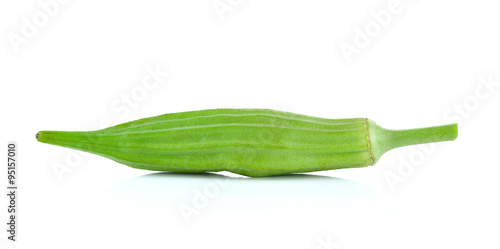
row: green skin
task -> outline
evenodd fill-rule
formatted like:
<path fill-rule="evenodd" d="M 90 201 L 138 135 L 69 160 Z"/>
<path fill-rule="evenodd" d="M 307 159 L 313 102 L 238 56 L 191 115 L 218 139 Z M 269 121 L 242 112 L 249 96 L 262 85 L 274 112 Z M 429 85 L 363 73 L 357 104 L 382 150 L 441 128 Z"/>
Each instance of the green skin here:
<path fill-rule="evenodd" d="M 228 171 L 246 176 L 255 177 L 336 169 L 362 167 L 375 164 L 384 153 L 395 148 L 409 145 L 454 140 L 458 135 L 457 124 L 425 128 L 404 130 L 389 130 L 376 125 L 373 121 L 364 118 L 342 119 L 328 119 L 264 109 L 214 109 L 197 111 L 167 114 L 138 120 L 100 130 L 83 132 L 53 131 L 40 131 L 36 136 L 38 141 L 84 151 L 103 156 L 134 168 L 161 171 L 186 172 L 209 172 Z"/>

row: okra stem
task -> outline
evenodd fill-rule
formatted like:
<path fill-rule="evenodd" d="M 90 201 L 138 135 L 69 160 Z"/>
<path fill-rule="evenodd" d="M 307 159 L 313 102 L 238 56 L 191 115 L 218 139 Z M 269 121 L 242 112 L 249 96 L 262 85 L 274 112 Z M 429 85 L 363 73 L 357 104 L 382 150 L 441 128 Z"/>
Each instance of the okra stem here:
<path fill-rule="evenodd" d="M 412 129 L 396 130 L 386 129 L 377 125 L 373 122 L 369 120 L 369 133 L 372 144 L 376 144 L 376 146 L 372 146 L 373 150 L 372 151 L 375 162 L 379 159 L 382 154 L 392 149 L 405 146 L 428 143 L 448 141 L 452 141 L 456 139 L 458 135 L 458 125 L 454 124 Z"/>

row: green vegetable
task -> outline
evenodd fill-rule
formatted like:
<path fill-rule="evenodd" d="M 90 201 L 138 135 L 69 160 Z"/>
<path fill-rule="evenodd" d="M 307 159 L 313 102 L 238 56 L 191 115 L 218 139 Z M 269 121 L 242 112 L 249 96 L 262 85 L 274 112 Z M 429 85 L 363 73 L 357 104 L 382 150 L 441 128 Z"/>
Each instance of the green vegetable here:
<path fill-rule="evenodd" d="M 137 120 L 101 130 L 82 132 L 52 131 L 40 131 L 36 136 L 38 141 L 93 153 L 135 168 L 160 171 L 189 172 L 207 172 L 228 171 L 239 174 L 254 177 L 345 168 L 363 167 L 375 164 L 385 152 L 398 147 L 417 144 L 454 140 L 457 136 L 457 124 L 453 124 L 426 128 L 403 130 L 390 130 L 382 128 L 367 118 L 339 119 L 327 119 L 265 109 L 215 109 L 169 114 Z"/>

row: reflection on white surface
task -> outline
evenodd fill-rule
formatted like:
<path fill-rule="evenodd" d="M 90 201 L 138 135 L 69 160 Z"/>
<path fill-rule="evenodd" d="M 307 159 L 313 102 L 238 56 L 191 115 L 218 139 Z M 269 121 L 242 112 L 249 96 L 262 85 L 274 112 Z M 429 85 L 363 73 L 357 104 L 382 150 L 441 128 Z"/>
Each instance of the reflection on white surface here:
<path fill-rule="evenodd" d="M 242 203 L 244 207 L 251 205 L 257 206 L 264 202 L 268 205 L 276 205 L 296 203 L 300 205 L 317 204 L 344 206 L 349 206 L 353 207 L 372 198 L 374 193 L 368 186 L 354 181 L 338 178 L 304 174 L 293 174 L 280 176 L 257 178 L 236 178 L 213 173 L 197 174 L 189 174 L 166 172 L 162 173 L 154 173 L 132 178 L 119 183 L 108 190 L 117 196 L 132 198 L 137 201 L 148 203 L 167 204 L 179 205 L 183 204 L 203 207 L 203 200 L 223 202 L 228 206 L 238 206 Z"/>
<path fill-rule="evenodd" d="M 91 200 L 78 209 L 84 211 L 86 217 L 93 217 L 93 219 L 80 218 L 77 224 L 91 226 L 95 220 L 99 221 L 100 229 L 112 229 L 114 233 L 98 234 L 109 240 L 128 238 L 135 245 L 144 247 L 143 240 L 135 239 L 136 235 L 142 238 L 152 238 L 146 242 L 155 247 L 164 237 L 169 239 L 160 243 L 167 245 L 184 245 L 194 247 L 201 247 L 209 241 L 212 246 L 218 245 L 222 248 L 253 248 L 261 246 L 263 241 L 268 241 L 266 246 L 294 248 L 317 248 L 318 241 L 331 240 L 335 243 L 341 243 L 335 238 L 341 238 L 357 229 L 357 223 L 351 223 L 374 197 L 372 189 L 366 185 L 350 180 L 321 176 L 302 174 L 260 178 L 234 178 L 217 174 L 154 173 L 128 179 L 102 191 L 95 199 Z M 244 242 L 246 246 L 237 246 Z"/>

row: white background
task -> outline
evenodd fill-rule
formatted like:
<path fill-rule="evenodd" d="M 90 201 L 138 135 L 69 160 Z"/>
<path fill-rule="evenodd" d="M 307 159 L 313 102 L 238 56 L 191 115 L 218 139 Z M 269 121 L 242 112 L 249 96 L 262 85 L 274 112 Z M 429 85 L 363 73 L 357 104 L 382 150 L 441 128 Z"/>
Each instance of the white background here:
<path fill-rule="evenodd" d="M 17 141 L 19 158 L 18 242 L 12 243 L 6 239 L 7 205 L 5 193 L 1 198 L 0 248 L 320 248 L 498 248 L 500 229 L 499 177 L 500 37 L 500 4 L 494 1 L 295 1 L 212 0 L 200 1 L 84 1 L 52 2 L 48 9 L 42 6 L 49 0 L 36 1 L 1 1 L 0 9 L 0 69 L 2 121 L 1 138 L 6 158 L 8 141 Z M 459 139 L 424 147 L 413 146 L 390 151 L 373 167 L 311 173 L 307 176 L 259 178 L 229 178 L 223 175 L 193 175 L 159 174 L 130 168 L 101 157 L 36 142 L 35 135 L 38 130 L 93 130 L 108 125 L 166 113 L 211 108 L 269 108 L 328 118 L 369 117 L 386 128 L 403 129 L 459 122 Z M 146 89 L 142 82 L 151 76 L 150 70 L 160 70 L 158 81 L 150 80 Z M 341 48 L 349 46 L 355 52 L 347 57 Z M 5 169 L 1 171 L 1 186 L 7 186 Z M 373 13 L 384 14 L 382 22 Z"/>

